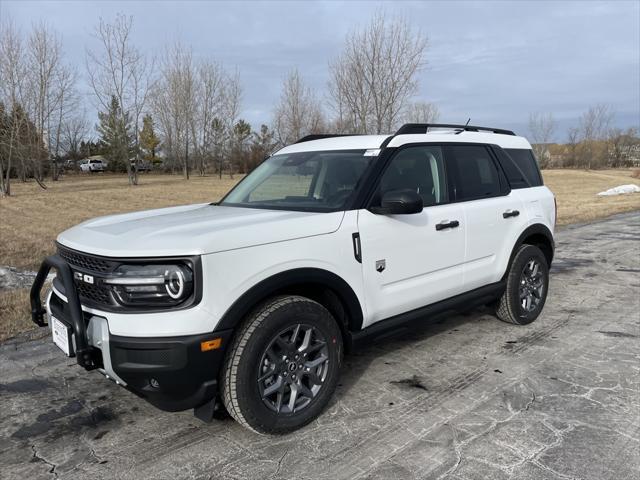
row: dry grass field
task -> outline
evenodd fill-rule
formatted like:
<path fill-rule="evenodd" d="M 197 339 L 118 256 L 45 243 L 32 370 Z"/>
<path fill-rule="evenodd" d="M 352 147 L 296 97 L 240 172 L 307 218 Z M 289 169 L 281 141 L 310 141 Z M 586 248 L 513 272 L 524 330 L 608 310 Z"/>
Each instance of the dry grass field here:
<path fill-rule="evenodd" d="M 8 265 L 24 269 L 36 269 L 42 257 L 53 252 L 55 238 L 59 232 L 89 218 L 114 213 L 217 200 L 234 185 L 238 178 L 194 177 L 187 181 L 178 176 L 164 175 L 142 175 L 138 187 L 128 187 L 125 176 L 101 175 L 66 176 L 60 182 L 48 182 L 48 190 L 43 190 L 34 183 L 21 184 L 17 182 L 12 184 L 12 197 L 0 199 L 0 265 Z M 640 193 L 611 197 L 597 197 L 596 193 L 619 185 L 634 183 L 640 185 L 640 179 L 632 178 L 629 170 L 582 171 L 578 170 L 547 170 L 543 172 L 546 185 L 556 194 L 559 211 L 558 225 L 589 221 L 622 212 L 640 209 Z M 29 320 L 28 293 L 26 289 L 0 293 L 0 341 L 32 326 Z"/>
<path fill-rule="evenodd" d="M 586 222 L 620 213 L 640 209 L 640 193 L 606 197 L 598 197 L 597 193 L 619 185 L 632 184 L 640 185 L 640 179 L 631 177 L 632 172 L 628 169 L 608 170 L 552 170 L 543 170 L 544 183 L 556 194 L 558 209 L 558 225 L 563 225 Z"/>

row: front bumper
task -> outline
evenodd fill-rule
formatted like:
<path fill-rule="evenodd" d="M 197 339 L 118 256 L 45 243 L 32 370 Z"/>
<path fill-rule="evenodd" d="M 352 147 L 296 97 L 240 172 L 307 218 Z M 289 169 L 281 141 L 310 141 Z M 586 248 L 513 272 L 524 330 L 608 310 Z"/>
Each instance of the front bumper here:
<path fill-rule="evenodd" d="M 217 392 L 218 373 L 223 363 L 225 348 L 233 331 L 228 330 L 202 334 L 170 337 L 131 337 L 112 335 L 109 331 L 109 313 L 83 308 L 77 294 L 71 268 L 60 256 L 54 255 L 44 260 L 31 291 L 32 320 L 40 326 L 47 326 L 52 316 L 69 326 L 73 334 L 77 363 L 88 370 L 97 369 L 107 377 L 163 410 L 176 411 L 197 407 L 214 398 Z M 53 266 L 64 287 L 64 294 L 54 290 L 47 298 L 46 308 L 41 307 L 40 292 L 49 271 Z M 202 343 L 218 338 L 222 339 L 219 348 L 203 351 Z M 131 313 L 130 320 L 135 323 L 136 315 Z"/>

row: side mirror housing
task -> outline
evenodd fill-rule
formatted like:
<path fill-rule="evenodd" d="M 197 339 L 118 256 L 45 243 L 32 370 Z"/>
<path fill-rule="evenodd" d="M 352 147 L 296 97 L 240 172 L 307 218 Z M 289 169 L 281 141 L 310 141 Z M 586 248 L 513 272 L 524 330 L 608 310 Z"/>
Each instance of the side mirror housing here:
<path fill-rule="evenodd" d="M 403 190 L 393 190 L 385 193 L 382 198 L 381 205 L 378 207 L 371 207 L 370 211 L 375 214 L 388 215 L 414 214 L 422 212 L 423 208 L 423 201 L 421 196 L 413 190 L 409 189 Z"/>

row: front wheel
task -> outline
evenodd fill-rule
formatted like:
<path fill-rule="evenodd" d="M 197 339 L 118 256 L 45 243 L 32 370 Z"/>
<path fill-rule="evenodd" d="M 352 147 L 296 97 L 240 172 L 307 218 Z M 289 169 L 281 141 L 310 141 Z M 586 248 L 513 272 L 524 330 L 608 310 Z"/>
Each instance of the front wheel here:
<path fill-rule="evenodd" d="M 342 339 L 338 326 L 329 312 L 321 305 L 309 299 L 298 296 L 284 296 L 275 298 L 260 307 L 249 316 L 236 337 L 226 358 L 221 381 L 221 395 L 226 409 L 233 418 L 244 426 L 257 432 L 281 434 L 300 428 L 315 419 L 327 405 L 337 385 L 342 353 Z"/>
<path fill-rule="evenodd" d="M 507 278 L 506 289 L 498 303 L 496 314 L 499 319 L 512 324 L 523 325 L 533 322 L 540 314 L 544 306 L 547 296 L 549 280 L 548 264 L 545 256 L 538 247 L 531 245 L 521 245 L 512 261 Z"/>

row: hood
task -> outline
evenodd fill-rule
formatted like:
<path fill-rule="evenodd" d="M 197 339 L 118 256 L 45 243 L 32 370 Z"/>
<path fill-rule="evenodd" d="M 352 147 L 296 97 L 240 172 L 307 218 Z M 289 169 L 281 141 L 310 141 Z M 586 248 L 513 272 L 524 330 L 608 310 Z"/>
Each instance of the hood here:
<path fill-rule="evenodd" d="M 208 204 L 193 205 L 167 208 L 101 217 L 87 221 L 61 233 L 58 237 L 58 242 L 75 250 L 109 257 L 155 257 L 205 254 L 331 233 L 339 228 L 345 212 L 319 213 L 270 210 L 217 206 Z"/>

